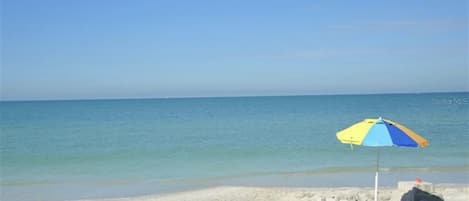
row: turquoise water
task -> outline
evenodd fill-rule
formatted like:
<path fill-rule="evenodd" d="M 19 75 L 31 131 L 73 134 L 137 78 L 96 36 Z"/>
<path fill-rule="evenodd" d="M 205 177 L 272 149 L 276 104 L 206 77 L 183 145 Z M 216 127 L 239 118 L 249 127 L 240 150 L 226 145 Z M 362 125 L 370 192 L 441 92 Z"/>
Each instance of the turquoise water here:
<path fill-rule="evenodd" d="M 376 148 L 345 145 L 336 140 L 335 132 L 365 118 L 381 116 L 402 123 L 430 140 L 430 146 L 422 149 L 402 148 L 381 148 L 381 185 L 395 185 L 396 180 L 412 180 L 419 177 L 431 182 L 456 183 L 469 183 L 469 150 L 467 144 L 469 137 L 469 93 L 439 93 L 433 94 L 354 95 L 263 97 L 152 99 L 1 102 L 1 136 L 0 140 L 1 162 L 1 200 L 59 200 L 127 196 L 175 191 L 217 185 L 308 186 L 373 186 L 376 155 Z"/>

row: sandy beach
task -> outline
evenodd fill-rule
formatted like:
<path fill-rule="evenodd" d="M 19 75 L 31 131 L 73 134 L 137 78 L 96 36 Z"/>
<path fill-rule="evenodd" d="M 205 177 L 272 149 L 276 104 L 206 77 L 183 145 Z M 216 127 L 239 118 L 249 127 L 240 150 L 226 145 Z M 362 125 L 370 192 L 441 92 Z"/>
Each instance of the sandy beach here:
<path fill-rule="evenodd" d="M 173 193 L 162 195 L 152 195 L 135 197 L 93 200 L 96 201 L 366 201 L 373 200 L 373 188 L 367 188 L 342 187 L 336 188 L 295 188 L 251 187 L 229 186 L 216 187 L 191 191 Z M 448 201 L 465 201 L 469 200 L 469 185 L 453 184 L 440 184 L 434 186 L 434 194 L 439 196 Z M 380 189 L 379 196 L 379 201 L 399 201 L 402 195 L 405 191 L 390 187 Z"/>

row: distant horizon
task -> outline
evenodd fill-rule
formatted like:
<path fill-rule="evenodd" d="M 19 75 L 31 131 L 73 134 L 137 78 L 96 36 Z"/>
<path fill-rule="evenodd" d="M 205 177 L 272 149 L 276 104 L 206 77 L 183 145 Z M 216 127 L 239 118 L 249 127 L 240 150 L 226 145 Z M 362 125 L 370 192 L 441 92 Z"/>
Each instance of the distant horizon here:
<path fill-rule="evenodd" d="M 109 100 L 134 100 L 157 99 L 188 99 L 195 98 L 193 99 L 202 98 L 200 99 L 207 98 L 239 98 L 272 97 L 284 97 L 307 96 L 348 96 L 353 95 L 351 96 L 370 95 L 403 95 L 410 94 L 408 95 L 415 94 L 438 94 L 461 93 L 469 93 L 469 91 L 428 91 L 424 92 L 387 92 L 365 93 L 340 93 L 318 94 L 289 94 L 267 95 L 251 95 L 229 96 L 197 96 L 161 97 L 121 97 L 99 98 L 88 98 L 66 99 L 6 99 L 0 99 L 0 102 L 24 102 L 47 101 L 76 101 Z"/>

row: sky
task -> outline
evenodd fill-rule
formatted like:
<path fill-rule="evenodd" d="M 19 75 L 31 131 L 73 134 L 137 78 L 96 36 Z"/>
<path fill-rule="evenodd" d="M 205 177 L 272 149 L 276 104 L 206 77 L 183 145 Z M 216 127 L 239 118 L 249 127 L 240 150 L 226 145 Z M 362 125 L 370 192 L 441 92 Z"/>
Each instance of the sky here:
<path fill-rule="evenodd" d="M 203 96 L 246 96 L 392 93 L 469 91 L 468 48 L 468 1 L 437 1 L 430 0 L 380 1 L 220 1 L 82 0 L 78 1 L 48 0 L 2 0 L 1 5 L 1 100 L 83 99 L 124 98 L 194 97 Z"/>

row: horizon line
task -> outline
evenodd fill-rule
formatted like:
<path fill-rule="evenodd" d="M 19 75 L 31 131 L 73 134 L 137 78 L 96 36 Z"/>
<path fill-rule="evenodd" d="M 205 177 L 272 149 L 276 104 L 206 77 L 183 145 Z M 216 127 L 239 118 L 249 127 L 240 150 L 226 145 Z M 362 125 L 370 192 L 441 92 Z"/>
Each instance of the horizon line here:
<path fill-rule="evenodd" d="M 414 92 L 382 92 L 358 93 L 354 92 L 348 93 L 328 93 L 306 94 L 290 94 L 268 95 L 255 95 L 223 96 L 173 96 L 151 97 L 121 97 L 99 98 L 73 98 L 43 99 L 15 99 L 5 100 L 0 97 L 0 102 L 29 102 L 52 101 L 81 101 L 118 100 L 133 100 L 170 99 L 182 99 L 201 98 L 199 99 L 208 98 L 244 98 L 267 97 L 284 97 L 307 96 L 339 96 L 362 95 L 387 95 L 424 94 L 435 94 L 442 93 L 440 94 L 449 93 L 469 93 L 469 90 L 465 91 L 436 91 Z"/>

